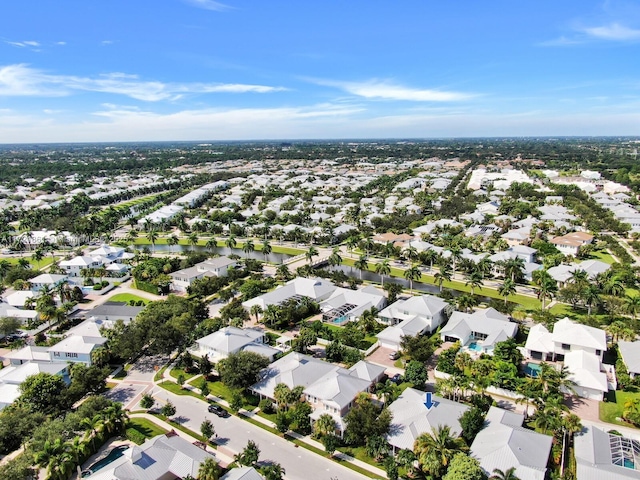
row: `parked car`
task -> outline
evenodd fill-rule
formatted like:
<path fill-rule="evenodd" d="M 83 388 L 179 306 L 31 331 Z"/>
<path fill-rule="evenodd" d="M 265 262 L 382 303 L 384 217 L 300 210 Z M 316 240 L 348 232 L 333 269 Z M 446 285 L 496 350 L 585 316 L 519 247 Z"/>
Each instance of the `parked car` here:
<path fill-rule="evenodd" d="M 225 409 L 218 405 L 212 404 L 211 403 L 208 407 L 208 411 L 215 414 L 220 417 L 224 418 L 229 416 L 228 412 Z"/>
<path fill-rule="evenodd" d="M 396 384 L 400 384 L 401 383 L 403 379 L 402 375 L 398 374 L 394 374 L 389 380 L 394 383 Z"/>
<path fill-rule="evenodd" d="M 400 353 L 398 351 L 394 351 L 389 354 L 389 358 L 392 360 L 396 360 L 396 359 L 400 358 Z"/>

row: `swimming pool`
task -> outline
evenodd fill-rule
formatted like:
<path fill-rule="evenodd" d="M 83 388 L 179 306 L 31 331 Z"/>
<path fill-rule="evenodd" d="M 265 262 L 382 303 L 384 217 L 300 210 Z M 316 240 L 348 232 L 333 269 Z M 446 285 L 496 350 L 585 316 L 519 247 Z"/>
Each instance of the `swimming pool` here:
<path fill-rule="evenodd" d="M 525 367 L 524 370 L 525 374 L 529 376 L 529 377 L 536 378 L 541 370 L 541 369 L 540 365 L 536 363 L 528 362 Z"/>
<path fill-rule="evenodd" d="M 121 445 L 112 449 L 106 457 L 92 464 L 90 467 L 83 471 L 82 476 L 83 478 L 88 476 L 103 468 L 111 463 L 123 455 L 124 451 L 126 451 L 130 447 L 125 445 Z"/>
<path fill-rule="evenodd" d="M 470 350 L 477 352 L 481 352 L 483 349 L 483 347 L 476 342 L 474 342 L 476 341 L 472 342 L 466 347 Z"/>

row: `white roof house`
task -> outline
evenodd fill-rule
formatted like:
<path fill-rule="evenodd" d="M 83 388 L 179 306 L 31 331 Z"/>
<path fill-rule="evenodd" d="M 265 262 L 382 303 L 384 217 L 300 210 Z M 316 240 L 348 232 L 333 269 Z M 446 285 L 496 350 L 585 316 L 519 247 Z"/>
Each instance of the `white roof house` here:
<path fill-rule="evenodd" d="M 594 279 L 599 274 L 605 272 L 610 269 L 610 265 L 604 262 L 596 260 L 585 260 L 585 261 L 568 265 L 564 265 L 564 264 L 549 268 L 548 271 L 552 278 L 562 285 L 568 281 L 574 272 L 582 270 L 586 273 L 589 279 Z"/>
<path fill-rule="evenodd" d="M 548 360 L 562 360 L 567 353 L 576 350 L 582 350 L 595 355 L 601 360 L 607 348 L 606 334 L 603 330 L 574 322 L 567 317 L 556 322 L 551 333 L 542 325 L 534 325 L 530 330 L 525 347 L 528 356 L 535 359 Z"/>
<path fill-rule="evenodd" d="M 174 272 L 170 274 L 172 281 L 172 289 L 181 292 L 186 292 L 189 286 L 197 279 L 214 276 L 219 277 L 227 276 L 229 268 L 233 268 L 238 262 L 225 256 L 210 258 L 191 267 Z"/>
<path fill-rule="evenodd" d="M 640 341 L 629 342 L 627 341 L 618 341 L 618 348 L 627 370 L 632 378 L 640 374 Z"/>
<path fill-rule="evenodd" d="M 575 447 L 576 471 L 578 480 L 640 480 L 639 464 L 640 458 L 640 444 L 637 440 L 612 434 L 594 426 L 584 427 L 582 433 L 575 436 Z"/>
<path fill-rule="evenodd" d="M 97 472 L 85 477 L 92 480 L 127 480 L 131 479 L 146 480 L 162 480 L 168 478 L 183 478 L 187 476 L 197 477 L 201 462 L 214 455 L 183 439 L 179 436 L 160 435 L 146 441 L 142 445 L 129 447 L 121 456 Z"/>
<path fill-rule="evenodd" d="M 244 466 L 246 467 L 233 468 L 228 471 L 220 480 L 264 480 L 264 477 L 256 470 L 252 467 L 248 467 Z"/>
<path fill-rule="evenodd" d="M 327 280 L 319 278 L 311 278 L 297 277 L 274 290 L 244 302 L 242 305 L 248 310 L 254 305 L 259 305 L 264 310 L 269 305 L 276 305 L 281 304 L 291 298 L 303 296 L 310 298 L 316 302 L 320 302 L 328 298 L 337 288 L 334 284 Z"/>
<path fill-rule="evenodd" d="M 368 286 L 355 291 L 347 288 L 337 287 L 329 297 L 320 303 L 320 309 L 322 312 L 324 321 L 340 324 L 355 320 L 362 315 L 363 312 L 372 308 L 379 310 L 386 305 L 386 297 L 382 291 L 372 286 Z"/>
<path fill-rule="evenodd" d="M 0 370 L 0 410 L 13 403 L 20 396 L 20 385 L 29 377 L 41 373 L 48 373 L 52 375 L 59 375 L 63 377 L 68 384 L 68 365 L 59 363 L 48 363 L 30 362 L 28 363 L 8 366 Z"/>
<path fill-rule="evenodd" d="M 265 344 L 265 335 L 263 331 L 255 329 L 243 329 L 229 326 L 219 330 L 196 341 L 198 346 L 198 355 L 208 355 L 210 359 L 215 362 L 227 357 L 231 354 L 244 350 L 253 351 L 264 355 L 272 360 L 279 351 Z"/>
<path fill-rule="evenodd" d="M 505 471 L 515 466 L 515 474 L 522 480 L 545 480 L 548 460 L 554 438 L 521 427 L 525 416 L 491 406 L 486 417 L 486 425 L 477 435 L 471 446 L 470 455 L 479 461 L 480 465 L 487 474 L 491 475 L 496 468 Z"/>
<path fill-rule="evenodd" d="M 600 400 L 610 387 L 615 388 L 615 378 L 613 366 L 602 364 L 603 355 L 606 348 L 606 335 L 603 330 L 576 323 L 566 318 L 555 323 L 552 334 L 542 324 L 535 325 L 531 328 L 524 348 L 527 357 L 540 360 L 553 361 L 563 361 L 570 373 L 570 379 L 576 383 L 575 392 L 580 397 Z"/>
<path fill-rule="evenodd" d="M 262 379 L 251 387 L 252 391 L 259 396 L 274 399 L 274 390 L 277 384 L 283 383 L 292 388 L 299 386 L 304 387 L 304 394 L 314 410 L 310 417 L 315 420 L 323 413 L 332 414 L 341 432 L 343 429 L 342 418 L 353 405 L 359 393 L 369 391 L 372 385 L 380 379 L 385 370 L 361 361 L 349 370 L 304 354 L 292 352 L 269 365 L 264 371 Z"/>
<path fill-rule="evenodd" d="M 483 310 L 478 310 L 471 314 L 464 313 L 456 311 L 452 315 L 449 321 L 441 331 L 440 334 L 443 341 L 459 341 L 463 347 L 467 347 L 470 343 L 474 343 L 473 352 L 479 352 L 491 354 L 496 343 L 502 342 L 515 337 L 518 327 L 516 323 L 510 322 L 509 318 L 492 308 Z"/>
<path fill-rule="evenodd" d="M 388 407 L 393 416 L 387 440 L 394 450 L 408 449 L 412 450 L 415 441 L 422 433 L 431 433 L 433 429 L 442 426 L 449 426 L 452 436 L 458 436 L 463 432 L 458 419 L 471 407 L 432 394 L 433 404 L 429 409 L 425 403 L 426 393 L 412 388 L 408 388 Z"/>

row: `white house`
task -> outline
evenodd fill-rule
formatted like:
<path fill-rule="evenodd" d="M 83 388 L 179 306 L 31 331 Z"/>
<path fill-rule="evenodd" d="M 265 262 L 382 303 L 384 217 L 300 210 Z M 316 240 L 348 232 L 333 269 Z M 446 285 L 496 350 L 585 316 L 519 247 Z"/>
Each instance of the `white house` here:
<path fill-rule="evenodd" d="M 640 480 L 639 460 L 640 454 L 640 442 L 634 438 L 625 437 L 621 435 L 608 432 L 595 426 L 586 426 L 580 434 L 574 437 L 577 480 Z"/>
<path fill-rule="evenodd" d="M 519 328 L 516 323 L 510 322 L 509 318 L 492 308 L 488 309 L 478 310 L 471 314 L 455 311 L 446 325 L 440 332 L 441 340 L 446 341 L 459 341 L 463 348 L 474 354 L 486 353 L 492 355 L 495 344 L 514 338 Z"/>
<path fill-rule="evenodd" d="M 566 354 L 572 351 L 581 350 L 596 356 L 601 362 L 607 347 L 606 334 L 603 330 L 574 322 L 567 318 L 555 322 L 552 333 L 547 330 L 544 325 L 538 324 L 531 327 L 525 346 L 526 356 L 533 359 L 549 361 L 563 361 Z"/>
<path fill-rule="evenodd" d="M 227 275 L 229 269 L 235 267 L 237 262 L 225 256 L 209 259 L 186 269 L 179 270 L 170 274 L 172 281 L 172 290 L 179 292 L 186 292 L 188 288 L 195 280 L 210 276 L 223 277 Z"/>
<path fill-rule="evenodd" d="M 640 341 L 628 342 L 630 341 L 618 341 L 618 348 L 623 361 L 631 378 L 634 378 L 640 374 Z"/>
<path fill-rule="evenodd" d="M 244 308 L 248 310 L 254 305 L 259 305 L 264 311 L 268 305 L 279 305 L 292 298 L 306 297 L 319 303 L 330 297 L 337 287 L 331 282 L 327 280 L 319 278 L 310 278 L 298 277 L 269 292 L 244 302 L 243 303 Z"/>
<path fill-rule="evenodd" d="M 13 364 L 0 370 L 0 410 L 11 404 L 19 397 L 20 393 L 19 386 L 29 377 L 41 373 L 48 373 L 52 375 L 60 375 L 68 385 L 69 381 L 68 372 L 68 365 L 59 363 L 55 364 L 49 363 L 31 362 L 17 365 Z"/>
<path fill-rule="evenodd" d="M 77 256 L 69 260 L 64 260 L 59 263 L 59 266 L 66 271 L 67 276 L 72 277 L 78 277 L 82 276 L 83 269 L 84 270 L 92 268 L 96 269 L 103 265 L 102 259 L 100 257 L 82 256 Z"/>
<path fill-rule="evenodd" d="M 44 288 L 48 288 L 52 290 L 62 283 L 69 280 L 68 279 L 67 275 L 49 274 L 41 274 L 31 279 L 30 278 L 29 282 L 32 291 L 38 291 Z"/>
<path fill-rule="evenodd" d="M 243 329 L 229 326 L 221 329 L 196 341 L 198 348 L 196 354 L 200 356 L 208 355 L 209 359 L 215 362 L 228 357 L 231 354 L 241 351 L 252 351 L 268 357 L 272 361 L 280 351 L 268 345 L 264 331 L 255 329 Z"/>
<path fill-rule="evenodd" d="M 320 307 L 323 321 L 335 324 L 342 324 L 347 322 L 356 320 L 367 310 L 374 308 L 378 311 L 386 305 L 386 297 L 383 291 L 372 286 L 367 286 L 358 290 L 354 290 L 346 288 L 337 287 L 329 297 L 320 303 Z"/>
<path fill-rule="evenodd" d="M 392 421 L 386 441 L 392 446 L 394 452 L 404 449 L 412 450 L 416 439 L 423 433 L 431 433 L 433 429 L 442 426 L 448 426 L 452 436 L 457 437 L 463 432 L 458 418 L 471 407 L 432 394 L 430 398 L 431 403 L 427 403 L 427 393 L 408 387 L 389 407 L 392 417 Z"/>
<path fill-rule="evenodd" d="M 471 457 L 476 458 L 487 475 L 491 475 L 496 468 L 505 471 L 514 466 L 516 476 L 522 480 L 542 480 L 546 479 L 547 466 L 553 441 L 553 437 L 523 428 L 524 415 L 491 406 L 486 417 L 485 426 L 477 435 L 471 446 L 469 453 Z"/>
<path fill-rule="evenodd" d="M 56 344 L 48 348 L 51 362 L 65 362 L 84 363 L 88 365 L 92 364 L 91 354 L 107 342 L 107 339 L 101 336 L 99 329 L 99 325 L 95 322 L 89 319 L 74 327 L 67 332 L 68 335 L 62 340 Z"/>

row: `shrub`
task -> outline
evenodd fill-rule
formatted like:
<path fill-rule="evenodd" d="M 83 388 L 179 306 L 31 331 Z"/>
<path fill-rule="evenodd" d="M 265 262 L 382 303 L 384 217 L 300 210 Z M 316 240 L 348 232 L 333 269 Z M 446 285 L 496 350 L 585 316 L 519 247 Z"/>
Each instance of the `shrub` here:
<path fill-rule="evenodd" d="M 266 414 L 270 414 L 274 413 L 275 409 L 274 410 L 274 405 L 271 399 L 265 398 L 259 402 L 259 406 L 260 410 Z"/>
<path fill-rule="evenodd" d="M 125 432 L 125 437 L 129 440 L 139 445 L 145 442 L 146 438 L 142 433 L 137 430 L 133 428 L 127 428 Z"/>

